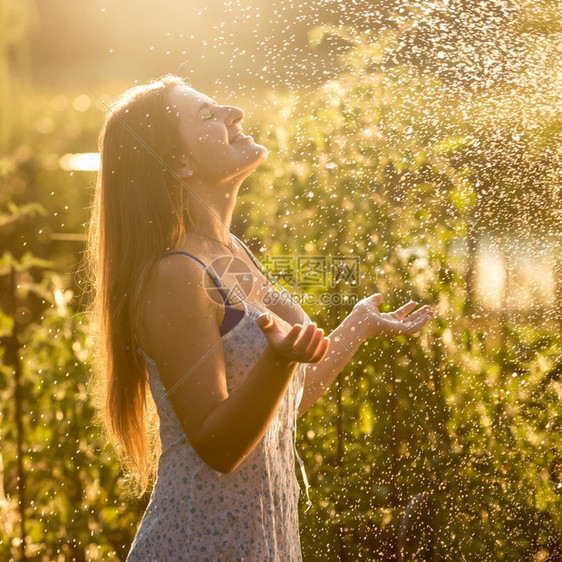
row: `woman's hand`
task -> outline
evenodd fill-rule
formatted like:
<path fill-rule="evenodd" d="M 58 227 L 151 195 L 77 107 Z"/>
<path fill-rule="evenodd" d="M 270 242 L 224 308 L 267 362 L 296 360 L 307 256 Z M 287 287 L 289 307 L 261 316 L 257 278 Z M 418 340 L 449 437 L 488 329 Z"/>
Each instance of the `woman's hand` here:
<path fill-rule="evenodd" d="M 329 347 L 330 340 L 323 337 L 324 332 L 322 328 L 317 328 L 316 323 L 311 322 L 305 327 L 300 324 L 291 325 L 270 313 L 264 313 L 257 318 L 258 325 L 266 337 L 270 348 L 285 361 L 290 362 L 315 363 L 323 359 Z"/>
<path fill-rule="evenodd" d="M 413 335 L 420 331 L 432 317 L 434 313 L 430 306 L 426 305 L 410 314 L 418 303 L 411 301 L 393 312 L 382 313 L 377 309 L 384 301 L 383 294 L 377 293 L 358 302 L 354 307 L 350 316 L 359 330 L 363 333 L 365 338 L 380 336 Z"/>

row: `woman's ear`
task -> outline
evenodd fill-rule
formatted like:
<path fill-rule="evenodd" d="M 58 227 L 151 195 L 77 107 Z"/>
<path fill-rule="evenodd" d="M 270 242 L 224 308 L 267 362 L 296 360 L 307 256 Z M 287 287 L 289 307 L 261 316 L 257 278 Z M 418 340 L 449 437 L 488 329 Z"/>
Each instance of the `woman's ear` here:
<path fill-rule="evenodd" d="M 193 176 L 193 171 L 188 164 L 186 164 L 182 166 L 178 175 L 182 178 L 189 178 Z"/>
<path fill-rule="evenodd" d="M 183 155 L 178 161 L 178 167 L 176 173 L 181 178 L 189 178 L 193 176 L 193 171 L 190 163 L 188 159 Z"/>

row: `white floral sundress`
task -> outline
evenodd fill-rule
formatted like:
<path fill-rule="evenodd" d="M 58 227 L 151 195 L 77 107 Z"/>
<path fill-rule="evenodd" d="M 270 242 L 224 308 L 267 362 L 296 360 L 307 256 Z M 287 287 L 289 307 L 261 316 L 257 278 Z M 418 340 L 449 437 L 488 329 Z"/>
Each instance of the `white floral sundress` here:
<path fill-rule="evenodd" d="M 209 467 L 196 453 L 187 439 L 161 381 L 155 361 L 139 348 L 146 361 L 150 387 L 160 420 L 160 436 L 162 447 L 153 491 L 128 555 L 127 562 L 236 561 L 260 561 L 293 562 L 302 560 L 298 520 L 299 487 L 295 470 L 295 453 L 299 462 L 308 497 L 308 484 L 302 461 L 296 452 L 295 437 L 298 406 L 302 397 L 306 364 L 300 363 L 270 427 L 257 445 L 243 462 L 231 473 L 220 473 Z M 267 339 L 255 322 L 261 310 L 244 301 L 244 317 L 222 336 L 228 391 L 233 392 L 254 365 L 266 345 Z M 304 326 L 311 320 L 301 307 Z"/>

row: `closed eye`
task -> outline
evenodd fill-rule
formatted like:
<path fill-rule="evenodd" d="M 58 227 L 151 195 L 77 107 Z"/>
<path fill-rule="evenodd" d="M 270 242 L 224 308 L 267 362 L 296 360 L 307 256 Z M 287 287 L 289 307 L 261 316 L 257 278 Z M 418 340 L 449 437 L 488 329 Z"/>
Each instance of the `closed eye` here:
<path fill-rule="evenodd" d="M 214 100 L 212 104 L 206 103 L 204 103 L 199 110 L 202 119 L 205 120 L 211 119 L 215 117 L 214 113 L 212 112 L 210 108 L 213 107 L 218 107 L 215 101 L 214 103 Z"/>

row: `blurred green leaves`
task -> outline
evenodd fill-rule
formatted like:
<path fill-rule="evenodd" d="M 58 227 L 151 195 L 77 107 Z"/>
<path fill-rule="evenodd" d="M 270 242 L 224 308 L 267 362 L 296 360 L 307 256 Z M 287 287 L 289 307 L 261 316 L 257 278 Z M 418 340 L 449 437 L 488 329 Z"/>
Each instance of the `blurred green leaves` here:
<path fill-rule="evenodd" d="M 341 294 L 383 292 L 385 312 L 411 300 L 430 304 L 438 314 L 419 337 L 367 341 L 327 394 L 299 422 L 299 446 L 312 486 L 313 509 L 301 514 L 303 551 L 307 560 L 394 559 L 398 553 L 401 522 L 410 499 L 424 493 L 406 530 L 406 559 L 554 559 L 562 544 L 560 468 L 562 461 L 561 364 L 562 346 L 556 324 L 488 314 L 471 295 L 468 239 L 494 209 L 485 205 L 495 186 L 535 185 L 535 175 L 513 174 L 511 155 L 516 154 L 534 171 L 537 154 L 551 154 L 559 136 L 560 120 L 548 118 L 522 136 L 517 152 L 501 153 L 506 137 L 493 140 L 498 130 L 513 136 L 514 116 L 519 118 L 521 106 L 498 103 L 513 96 L 508 90 L 496 99 L 469 99 L 482 112 L 462 113 L 468 106 L 433 75 L 392 58 L 400 45 L 397 36 L 425 16 L 421 13 L 379 34 L 331 25 L 309 31 L 312 46 L 334 38 L 347 46 L 337 79 L 324 82 L 314 92 L 271 95 L 278 103 L 263 127 L 271 156 L 237 199 L 247 240 L 252 238 L 274 255 L 314 254 L 360 256 L 360 287 L 340 283 L 333 289 Z M 9 334 L 16 320 L 22 329 L 19 356 L 23 370 L 25 411 L 29 552 L 35 559 L 124 559 L 146 504 L 131 504 L 124 496 L 117 464 L 111 456 L 103 460 L 98 428 L 92 426 L 92 397 L 87 394 L 88 362 L 93 353 L 90 326 L 77 298 L 79 288 L 71 274 L 82 250 L 53 244 L 50 235 L 62 231 L 81 233 L 86 216 L 92 177 L 60 171 L 58 158 L 66 152 L 93 151 L 100 122 L 99 110 L 79 111 L 69 95 L 29 95 L 28 128 L 16 127 L 14 151 L 0 160 L 2 188 L 0 281 L 2 285 L 0 334 Z M 0 405 L 4 493 L 0 559 L 17 556 L 14 396 L 11 367 L 0 360 Z M 351 307 L 303 305 L 325 330 L 334 329 Z M 507 221 L 487 222 L 506 232 L 517 215 L 520 191 L 504 190 Z M 18 274 L 19 313 L 10 313 L 5 278 L 13 264 Z M 531 30 L 553 22 L 532 10 L 526 24 Z M 546 160 L 553 178 L 539 194 L 556 191 L 556 167 Z"/>
<path fill-rule="evenodd" d="M 557 553 L 562 546 L 558 524 L 562 498 L 556 483 L 547 475 L 562 456 L 560 432 L 543 430 L 548 419 L 560 421 L 558 385 L 548 373 L 560 371 L 561 341 L 555 324 L 540 326 L 488 314 L 469 291 L 468 240 L 483 212 L 487 210 L 475 166 L 492 168 L 503 165 L 487 154 L 484 161 L 472 157 L 487 141 L 458 110 L 458 102 L 443 83 L 411 66 L 396 64 L 381 69 L 382 53 L 391 53 L 396 44 L 390 32 L 383 38 L 328 26 L 310 31 L 309 38 L 315 46 L 333 35 L 347 44 L 340 76 L 321 85 L 315 93 L 278 99 L 280 109 L 267 142 L 276 144 L 260 181 L 273 187 L 275 202 L 265 201 L 267 217 L 278 217 L 277 224 L 265 229 L 250 222 L 246 233 L 281 255 L 316 253 L 361 256 L 361 297 L 382 291 L 386 301 L 381 310 L 394 309 L 410 300 L 431 304 L 438 314 L 419 337 L 367 341 L 346 369 L 326 395 L 306 415 L 300 425 L 300 446 L 312 486 L 313 508 L 301 514 L 304 558 L 318 560 L 393 559 L 398 549 L 399 530 L 409 499 L 423 492 L 426 499 L 407 531 L 406 559 L 486 559 L 494 551 L 500 560 L 523 559 L 539 552 Z M 333 329 L 350 311 L 350 306 L 310 306 L 309 312 L 319 324 Z M 332 289 L 345 294 L 353 289 L 343 284 Z M 552 389 L 539 395 L 533 384 Z M 429 426 L 430 432 L 416 420 L 416 415 Z M 246 198 L 256 203 L 255 189 Z"/>

